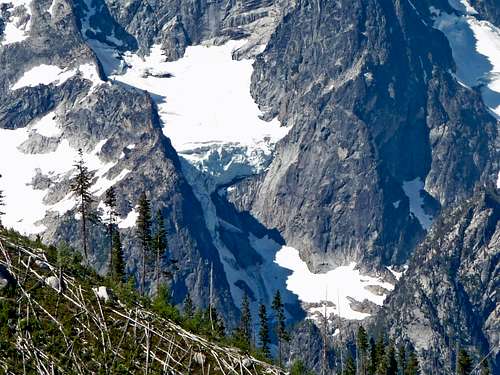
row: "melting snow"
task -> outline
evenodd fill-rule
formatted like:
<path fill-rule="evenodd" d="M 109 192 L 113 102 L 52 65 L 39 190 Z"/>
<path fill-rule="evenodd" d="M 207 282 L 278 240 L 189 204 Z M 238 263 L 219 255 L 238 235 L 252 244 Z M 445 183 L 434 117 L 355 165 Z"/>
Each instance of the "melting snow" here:
<path fill-rule="evenodd" d="M 393 266 L 387 267 L 388 270 L 393 274 L 396 279 L 396 280 L 400 281 L 399 280 L 406 271 L 408 268 L 407 264 L 406 266 L 405 264 L 404 269 L 402 272 L 397 272 L 399 271 L 394 270 Z"/>
<path fill-rule="evenodd" d="M 281 266 L 292 271 L 292 273 L 287 280 L 287 288 L 298 296 L 301 301 L 308 303 L 319 303 L 325 300 L 325 298 L 336 306 L 327 306 L 327 315 L 332 313 L 348 319 L 359 320 L 366 318 L 369 314 L 356 311 L 351 308 L 349 297 L 361 302 L 366 299 L 378 305 L 382 305 L 386 295 L 377 295 L 369 291 L 366 287 L 370 285 L 377 285 L 389 290 L 393 290 L 393 285 L 373 277 L 363 275 L 355 268 L 356 264 L 352 263 L 348 266 L 340 266 L 326 273 L 313 274 L 308 268 L 306 263 L 300 258 L 299 253 L 296 249 L 285 246 L 276 255 L 275 262 Z M 323 312 L 323 307 L 312 308 L 310 312 Z"/>
<path fill-rule="evenodd" d="M 432 216 L 426 214 L 423 208 L 424 203 L 421 191 L 424 190 L 424 184 L 419 177 L 411 181 L 404 181 L 402 187 L 405 193 L 409 199 L 410 211 L 419 221 L 422 227 L 426 230 L 428 230 L 432 223 Z"/>
<path fill-rule="evenodd" d="M 13 4 L 13 8 L 10 8 L 10 12 L 14 11 L 18 12 L 24 9 L 25 14 L 20 16 L 19 15 L 11 16 L 5 26 L 3 39 L 1 44 L 4 45 L 21 42 L 27 38 L 30 30 L 32 13 L 31 12 L 31 0 L 10 0 L 6 1 L 0 1 L 0 6 L 9 3 Z"/>
<path fill-rule="evenodd" d="M 5 210 L 6 214 L 3 221 L 6 226 L 11 227 L 23 233 L 34 234 L 43 232 L 46 228 L 38 222 L 43 219 L 47 211 L 53 211 L 62 215 L 75 206 L 75 200 L 69 195 L 54 205 L 44 204 L 44 199 L 47 194 L 47 190 L 34 189 L 31 182 L 38 172 L 56 181 L 65 176 L 69 177 L 73 172 L 74 161 L 77 157 L 77 150 L 71 147 L 67 140 L 62 140 L 55 151 L 41 154 L 30 154 L 20 151 L 19 147 L 29 139 L 31 132 L 41 130 L 48 122 L 49 126 L 44 130 L 51 133 L 56 131 L 57 127 L 52 112 L 39 120 L 32 126 L 16 130 L 0 129 L 0 148 L 2 156 L 7 155 L 9 159 L 16 161 L 9 163 L 1 163 L 0 172 L 3 176 L 1 181 L 5 195 Z M 98 156 L 104 142 L 100 142 L 92 152 L 84 157 L 90 171 L 94 171 L 98 179 L 96 186 L 97 192 L 107 185 L 105 175 L 115 163 L 103 163 Z M 123 171 L 117 178 L 123 176 Z"/>
<path fill-rule="evenodd" d="M 264 165 L 267 158 L 271 158 L 274 143 L 286 135 L 289 129 L 281 126 L 277 119 L 267 122 L 260 119 L 262 114 L 250 94 L 250 87 L 253 60 L 232 60 L 232 52 L 243 45 L 245 41 L 228 41 L 223 46 L 188 46 L 184 57 L 174 62 L 166 62 L 159 44 L 153 46 L 149 55 L 144 58 L 132 53 L 125 53 L 123 59 L 128 67 L 123 75 L 124 63 L 116 58 L 116 52 L 110 47 L 97 42 L 98 55 L 108 74 L 115 73 L 111 78 L 149 92 L 157 103 L 160 116 L 164 124 L 164 134 L 170 138 L 175 149 L 195 166 L 222 171 L 228 170 L 231 175 L 255 173 L 252 167 Z M 225 151 L 224 157 L 213 157 L 213 149 L 217 150 L 226 145 L 230 146 Z M 231 152 L 234 152 L 233 168 L 229 167 Z M 235 173 L 235 165 L 242 166 Z"/>
<path fill-rule="evenodd" d="M 49 112 L 49 113 L 36 122 L 31 126 L 31 130 L 35 131 L 39 134 L 45 137 L 57 137 L 61 135 L 61 131 L 58 126 L 56 120 L 56 116 L 54 112 Z"/>
<path fill-rule="evenodd" d="M 434 17 L 434 26 L 445 34 L 449 41 L 457 68 L 456 74 L 459 82 L 469 87 L 481 86 L 481 92 L 485 103 L 492 111 L 500 119 L 500 30 L 489 22 L 475 18 L 476 12 L 467 1 L 450 0 L 450 5 L 462 13 L 462 15 L 447 14 L 432 7 L 430 9 Z"/>
<path fill-rule="evenodd" d="M 70 78 L 75 75 L 77 69 L 69 70 L 64 70 L 59 67 L 54 65 L 49 65 L 43 64 L 33 68 L 26 72 L 24 74 L 14 85 L 11 89 L 16 90 L 25 87 L 32 87 L 40 85 L 48 85 L 52 83 L 55 83 L 59 85 L 63 83 Z"/>
<path fill-rule="evenodd" d="M 137 221 L 138 215 L 138 211 L 137 213 L 134 209 L 129 212 L 129 213 L 126 218 L 119 221 L 118 226 L 120 229 L 124 229 L 134 227 Z"/>

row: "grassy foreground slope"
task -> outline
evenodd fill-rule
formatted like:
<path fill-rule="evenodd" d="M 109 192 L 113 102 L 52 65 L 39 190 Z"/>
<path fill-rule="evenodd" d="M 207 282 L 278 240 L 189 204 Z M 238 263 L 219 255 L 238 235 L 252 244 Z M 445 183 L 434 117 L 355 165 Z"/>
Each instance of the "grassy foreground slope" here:
<path fill-rule="evenodd" d="M 282 370 L 259 360 L 235 348 L 222 345 L 190 332 L 172 321 L 164 318 L 153 309 L 126 284 L 116 284 L 112 291 L 109 282 L 82 265 L 77 254 L 70 252 L 64 254 L 11 232 L 0 231 L 0 372 L 8 374 L 146 374 L 284 374 Z"/>

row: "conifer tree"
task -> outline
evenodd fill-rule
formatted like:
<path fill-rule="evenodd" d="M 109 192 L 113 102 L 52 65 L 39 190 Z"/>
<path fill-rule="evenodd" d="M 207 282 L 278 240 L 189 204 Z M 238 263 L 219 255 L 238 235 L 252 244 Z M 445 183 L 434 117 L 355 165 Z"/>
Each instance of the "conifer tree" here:
<path fill-rule="evenodd" d="M 419 375 L 420 373 L 419 364 L 418 359 L 416 354 L 413 350 L 411 351 L 410 351 L 404 372 L 405 375 Z"/>
<path fill-rule="evenodd" d="M 377 365 L 377 357 L 376 346 L 375 341 L 373 337 L 371 337 L 369 342 L 370 346 L 370 364 L 368 367 L 368 371 L 369 375 L 374 375 L 376 371 Z"/>
<path fill-rule="evenodd" d="M 480 374 L 483 375 L 490 375 L 490 371 L 489 367 L 488 362 L 487 360 L 483 360 L 483 362 L 481 364 L 481 370 Z"/>
<path fill-rule="evenodd" d="M 276 324 L 276 333 L 278 340 L 278 363 L 281 367 L 282 363 L 282 342 L 288 340 L 288 335 L 286 331 L 285 321 L 284 306 L 281 299 L 280 291 L 277 290 L 274 297 L 272 304 L 272 308 L 274 312 L 275 316 Z"/>
<path fill-rule="evenodd" d="M 359 326 L 357 333 L 357 353 L 359 361 L 359 373 L 365 375 L 367 371 L 366 360 L 367 356 L 368 344 L 368 339 L 366 331 L 363 326 Z"/>
<path fill-rule="evenodd" d="M 151 244 L 151 222 L 150 203 L 145 193 L 142 193 L 139 200 L 138 205 L 138 215 L 136 227 L 138 238 L 140 242 L 141 246 L 141 269 L 140 290 L 141 294 L 145 294 L 145 289 L 146 267 L 150 256 Z"/>
<path fill-rule="evenodd" d="M 5 206 L 4 200 L 5 198 L 4 194 L 2 190 L 0 190 L 0 229 L 3 228 L 2 220 L 1 219 L 4 214 L 5 216 L 5 212 L 2 211 L 2 207 Z M 2 176 L 0 173 L 0 178 L 2 178 Z"/>
<path fill-rule="evenodd" d="M 383 374 L 385 375 L 386 366 L 385 355 L 385 345 L 383 336 L 379 336 L 377 340 L 375 345 L 374 362 L 374 374 L 381 375 L 379 374 Z"/>
<path fill-rule="evenodd" d="M 86 264 L 89 260 L 88 257 L 88 224 L 92 217 L 91 208 L 93 201 L 93 197 L 90 191 L 92 184 L 91 179 L 91 175 L 84 161 L 82 149 L 78 149 L 78 158 L 75 162 L 74 166 L 76 170 L 76 175 L 73 179 L 71 186 L 71 190 L 78 201 L 78 210 L 81 216 L 82 223 L 81 232 L 81 236 Z"/>
<path fill-rule="evenodd" d="M 241 312 L 241 317 L 240 324 L 238 329 L 239 331 L 239 335 L 241 339 L 244 343 L 246 347 L 250 348 L 251 342 L 252 331 L 251 329 L 252 325 L 252 321 L 249 298 L 246 292 L 245 293 L 242 301 Z"/>
<path fill-rule="evenodd" d="M 112 260 L 111 261 L 112 267 L 111 272 L 111 278 L 117 282 L 124 282 L 125 276 L 125 265 L 122 246 L 120 236 L 118 230 L 114 229 L 112 235 L 112 246 L 113 244 L 111 255 Z"/>
<path fill-rule="evenodd" d="M 355 363 L 351 355 L 349 355 L 346 361 L 343 372 L 343 375 L 356 375 L 356 368 Z"/>
<path fill-rule="evenodd" d="M 269 332 L 268 319 L 265 305 L 261 304 L 259 308 L 259 315 L 260 327 L 259 334 L 260 348 L 262 352 L 266 357 L 270 357 L 270 351 L 269 347 L 270 343 L 270 337 Z"/>
<path fill-rule="evenodd" d="M 194 307 L 193 302 L 190 296 L 189 291 L 186 296 L 183 304 L 183 308 L 184 316 L 189 319 L 193 318 L 194 314 Z"/>
<path fill-rule="evenodd" d="M 164 220 L 161 210 L 158 210 L 156 216 L 155 220 L 155 224 L 156 224 L 153 236 L 153 245 L 155 257 L 154 267 L 156 288 L 157 292 L 159 290 L 161 271 L 161 262 L 163 255 L 167 249 L 167 244 L 166 233 L 165 229 Z"/>
<path fill-rule="evenodd" d="M 389 375 L 397 375 L 398 371 L 398 367 L 396 358 L 396 354 L 395 349 L 392 343 L 389 346 L 387 353 L 387 369 L 386 374 Z"/>
<path fill-rule="evenodd" d="M 461 348 L 458 355 L 458 359 L 457 374 L 460 375 L 468 375 L 471 373 L 472 367 L 472 362 L 470 357 L 468 353 L 465 349 Z"/>
<path fill-rule="evenodd" d="M 404 375 L 404 370 L 406 366 L 406 352 L 404 344 L 402 344 L 399 346 L 398 353 L 398 370 L 399 368 L 398 374 L 400 375 Z"/>
<path fill-rule="evenodd" d="M 107 215 L 106 222 L 107 226 L 110 245 L 109 269 L 109 273 L 112 274 L 114 269 L 113 264 L 113 254 L 114 244 L 113 244 L 116 219 L 116 194 L 114 188 L 110 187 L 105 193 L 104 205 L 107 207 Z"/>

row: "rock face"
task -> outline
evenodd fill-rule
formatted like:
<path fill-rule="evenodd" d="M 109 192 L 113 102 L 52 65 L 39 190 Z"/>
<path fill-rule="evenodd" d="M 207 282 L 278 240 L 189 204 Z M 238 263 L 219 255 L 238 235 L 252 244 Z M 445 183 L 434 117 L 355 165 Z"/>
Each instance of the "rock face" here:
<path fill-rule="evenodd" d="M 483 18 L 488 20 L 498 27 L 500 24 L 500 10 L 498 2 L 494 0 L 471 0 L 470 3 L 479 14 Z"/>
<path fill-rule="evenodd" d="M 118 212 L 122 221 L 132 212 L 140 194 L 145 190 L 151 198 L 153 211 L 160 209 L 168 219 L 166 223 L 169 241 L 169 257 L 178 260 L 179 270 L 171 284 L 175 301 L 180 302 L 189 290 L 196 305 L 206 306 L 208 299 L 209 272 L 212 265 L 214 270 L 215 303 L 227 319 L 234 320 L 235 310 L 220 261 L 205 225 L 200 205 L 182 174 L 179 158 L 167 138 L 163 135 L 155 104 L 148 93 L 117 83 L 102 81 L 102 67 L 92 49 L 88 46 L 80 33 L 81 21 L 78 17 L 78 3 L 58 1 L 51 15 L 48 11 L 51 1 L 41 1 L 32 6 L 32 26 L 28 40 L 0 48 L 1 73 L 0 91 L 3 99 L 0 105 L 0 129 L 22 129 L 33 124 L 53 111 L 59 132 L 50 139 L 33 132 L 19 148 L 25 154 L 42 156 L 66 145 L 73 150 L 80 148 L 90 157 L 98 150 L 99 164 L 109 166 L 103 176 L 96 175 L 96 185 L 104 187 L 114 185 L 119 197 Z M 49 211 L 40 223 L 47 229 L 42 233 L 45 240 L 56 243 L 62 239 L 80 248 L 79 229 L 73 202 L 72 209 Z M 45 174 L 40 169 L 32 182 L 34 190 L 45 191 L 44 204 L 51 206 L 70 202 L 69 187 L 70 170 L 60 174 Z M 65 72 L 75 69 L 75 73 L 67 79 L 58 78 L 44 84 L 28 84 L 17 89 L 15 85 L 29 70 L 41 66 L 58 67 Z M 109 252 L 104 228 L 100 225 L 92 228 L 92 261 L 96 268 L 105 271 Z M 126 258 L 129 272 L 138 276 L 137 266 L 138 250 L 132 222 L 122 228 L 123 241 L 128 253 Z M 102 200 L 104 189 L 96 190 L 96 205 Z M 118 25 L 114 27 L 116 37 L 126 38 Z M 43 76 L 43 72 L 35 76 L 35 80 Z"/>
<path fill-rule="evenodd" d="M 140 252 L 134 228 L 138 196 L 145 191 L 152 200 L 153 209 L 164 213 L 169 244 L 167 258 L 178 260 L 178 269 L 170 283 L 174 302 L 179 304 L 188 292 L 198 307 L 207 307 L 212 268 L 215 303 L 230 327 L 238 319 L 236 306 L 246 291 L 255 311 L 259 303 L 270 303 L 274 290 L 281 290 L 288 316 L 299 321 L 304 315 L 296 296 L 286 289 L 293 270 L 281 267 L 274 259 L 283 245 L 295 247 L 312 271 L 326 273 L 336 266 L 356 263 L 363 274 L 394 276 L 383 266 L 413 264 L 386 305 L 384 324 L 394 327 L 391 333 L 415 342 L 426 360 L 435 352 L 444 366 L 454 354 L 432 349 L 460 340 L 484 353 L 498 341 L 498 301 L 493 293 L 498 286 L 498 199 L 494 192 L 478 194 L 469 200 L 478 187 L 491 187 L 498 178 L 500 155 L 499 126 L 491 104 L 485 104 L 483 76 L 469 87 L 458 79 L 459 65 L 445 34 L 434 27 L 437 12 L 468 18 L 475 6 L 475 17 L 500 24 L 496 0 L 447 1 L 247 0 L 212 1 L 156 0 L 21 0 L 14 5 L 0 0 L 0 152 L 24 162 L 18 171 L 3 163 L 0 172 L 7 180 L 30 166 L 30 175 L 15 186 L 35 200 L 29 210 L 43 213 L 9 222 L 54 243 L 64 240 L 80 248 L 79 221 L 70 192 L 71 160 L 80 147 L 92 165 L 95 204 L 101 210 L 104 191 L 112 185 L 117 190 L 119 223 L 129 273 L 138 279 Z M 237 38 L 239 48 L 231 52 L 233 59 L 255 58 L 250 90 L 266 121 L 277 119 L 291 131 L 276 145 L 266 143 L 261 156 L 249 145 L 223 143 L 217 151 L 201 141 L 192 152 L 179 156 L 164 132 L 162 100 L 173 100 L 135 82 L 151 78 L 168 86 L 172 73 L 147 65 L 182 59 L 189 45 L 220 45 Z M 317 370 L 321 345 L 317 327 L 304 325 L 297 329 L 290 348 L 291 359 L 313 347 L 305 360 Z M 109 255 L 109 244 L 103 224 L 92 225 L 91 263 L 105 273 Z M 352 299 L 352 305 L 358 311 L 375 314 L 379 305 Z M 388 291 L 373 287 L 368 291 L 380 297 Z M 196 168 L 194 158 L 208 165 Z M 191 111 L 205 103 L 192 102 Z M 118 79 L 130 72 L 129 81 Z M 2 139 L 19 141 L 15 145 Z"/>
<path fill-rule="evenodd" d="M 455 358 L 457 345 L 465 346 L 478 358 L 492 351 L 491 364 L 495 366 L 492 373 L 499 371 L 499 299 L 498 292 L 500 285 L 499 268 L 500 230 L 500 195 L 492 191 L 477 193 L 474 197 L 455 208 L 446 211 L 440 218 L 424 241 L 418 247 L 407 271 L 379 315 L 379 323 L 389 328 L 389 335 L 413 342 L 423 358 L 425 371 L 431 373 L 437 368 L 452 372 Z"/>
<path fill-rule="evenodd" d="M 410 181 L 422 181 L 421 197 L 427 214 L 471 196 L 475 184 L 493 180 L 498 148 L 493 147 L 497 134 L 497 124 L 475 92 L 460 85 L 449 72 L 455 67 L 447 41 L 441 33 L 429 26 L 428 8 L 416 9 L 408 2 L 381 3 L 377 1 L 341 2 L 303 0 L 299 2 L 278 27 L 264 52 L 258 56 L 253 77 L 252 92 L 269 119 L 275 116 L 292 129 L 278 146 L 275 158 L 267 173 L 257 181 L 244 181 L 231 198 L 242 210 L 249 210 L 268 227 L 278 229 L 288 244 L 299 249 L 312 268 L 318 270 L 354 260 L 387 264 L 405 262 L 416 242 L 423 237 L 422 221 L 410 214 L 412 204 L 403 186 Z"/>

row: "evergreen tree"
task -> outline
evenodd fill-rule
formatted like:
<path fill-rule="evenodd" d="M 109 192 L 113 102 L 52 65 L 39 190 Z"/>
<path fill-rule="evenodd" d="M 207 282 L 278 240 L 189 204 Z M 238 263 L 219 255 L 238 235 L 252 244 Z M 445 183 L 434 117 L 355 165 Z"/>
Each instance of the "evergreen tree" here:
<path fill-rule="evenodd" d="M 398 353 L 398 370 L 399 368 L 398 374 L 403 375 L 404 375 L 404 370 L 406 366 L 406 352 L 404 344 L 402 344 L 399 346 Z"/>
<path fill-rule="evenodd" d="M 375 345 L 374 360 L 374 374 L 381 375 L 385 375 L 386 367 L 385 349 L 385 345 L 383 336 L 379 336 L 377 340 Z"/>
<path fill-rule="evenodd" d="M 300 360 L 295 360 L 292 365 L 290 369 L 290 375 L 314 375 L 314 373 L 307 368 L 304 363 Z"/>
<path fill-rule="evenodd" d="M 365 375 L 367 371 L 367 366 L 366 362 L 368 346 L 368 339 L 366 331 L 363 326 L 359 326 L 357 333 L 357 352 L 359 363 L 359 373 Z"/>
<path fill-rule="evenodd" d="M 263 353 L 266 357 L 270 357 L 270 351 L 269 347 L 270 341 L 268 319 L 265 305 L 261 303 L 259 310 L 259 314 L 260 326 L 259 335 L 260 347 Z"/>
<path fill-rule="evenodd" d="M 114 229 L 112 235 L 112 241 L 111 264 L 113 268 L 111 270 L 111 276 L 114 281 L 119 282 L 125 282 L 125 263 L 124 259 L 123 250 L 120 237 L 118 230 Z"/>
<path fill-rule="evenodd" d="M 277 290 L 274 297 L 272 304 L 272 308 L 274 312 L 275 316 L 276 324 L 276 332 L 278 340 L 278 363 L 281 367 L 282 363 L 282 342 L 288 340 L 288 335 L 286 331 L 285 321 L 284 306 L 282 302 L 281 297 L 279 290 Z"/>
<path fill-rule="evenodd" d="M 481 370 L 480 374 L 483 375 L 490 375 L 490 371 L 489 367 L 488 362 L 487 360 L 483 360 L 483 362 L 481 364 Z"/>
<path fill-rule="evenodd" d="M 389 346 L 387 353 L 387 369 L 386 374 L 389 375 L 397 375 L 398 373 L 398 368 L 395 349 L 392 343 Z"/>
<path fill-rule="evenodd" d="M 138 238 L 141 245 L 141 269 L 140 290 L 141 294 L 145 294 L 145 289 L 146 267 L 150 256 L 151 244 L 151 223 L 150 202 L 147 197 L 145 193 L 142 193 L 139 199 L 138 206 L 138 216 L 136 225 Z"/>
<path fill-rule="evenodd" d="M 411 351 L 410 351 L 404 372 L 405 375 L 419 375 L 420 373 L 419 364 L 418 359 L 416 354 L 413 350 Z"/>
<path fill-rule="evenodd" d="M 189 292 L 188 292 L 185 298 L 183 305 L 183 312 L 185 317 L 189 319 L 192 319 L 194 315 L 194 307 L 193 302 L 190 296 Z"/>
<path fill-rule="evenodd" d="M 116 196 L 114 188 L 110 187 L 105 193 L 104 205 L 107 207 L 107 215 L 106 222 L 108 230 L 108 234 L 110 243 L 109 269 L 109 274 L 110 272 L 111 276 L 114 270 L 113 261 L 113 251 L 114 247 L 113 243 L 114 237 L 114 232 L 116 220 Z"/>
<path fill-rule="evenodd" d="M 346 361 L 343 372 L 343 375 L 356 375 L 356 366 L 354 361 L 351 355 L 349 355 Z"/>
<path fill-rule="evenodd" d="M 155 224 L 156 224 L 153 236 L 153 246 L 155 257 L 154 267 L 156 288 L 158 290 L 161 276 L 161 272 L 162 258 L 167 248 L 166 229 L 165 231 L 164 219 L 161 210 L 158 210 L 156 216 L 155 220 Z"/>
<path fill-rule="evenodd" d="M 77 172 L 72 182 L 71 187 L 73 194 L 78 200 L 78 210 L 81 216 L 82 223 L 81 232 L 81 236 L 86 264 L 88 262 L 88 226 L 89 222 L 92 218 L 91 208 L 93 201 L 93 197 L 90 191 L 92 184 L 91 179 L 91 175 L 84 161 L 82 149 L 78 149 L 78 160 L 76 160 L 74 166 Z"/>
<path fill-rule="evenodd" d="M 377 363 L 377 357 L 376 346 L 375 341 L 373 337 L 371 337 L 369 342 L 370 348 L 370 363 L 368 367 L 368 374 L 370 375 L 374 375 L 376 371 Z"/>
<path fill-rule="evenodd" d="M 470 357 L 468 353 L 465 349 L 461 348 L 459 352 L 458 357 L 458 363 L 457 374 L 460 375 L 468 375 L 471 373 L 472 367 L 472 362 Z"/>
<path fill-rule="evenodd" d="M 242 301 L 241 312 L 241 317 L 240 324 L 238 329 L 239 337 L 242 340 L 246 347 L 250 348 L 251 344 L 252 328 L 252 320 L 249 299 L 247 293 L 245 293 Z"/>
<path fill-rule="evenodd" d="M 0 229 L 3 228 L 2 220 L 1 219 L 4 214 L 5 216 L 5 212 L 2 211 L 2 206 L 5 206 L 4 200 L 5 198 L 4 194 L 2 190 L 0 190 Z M 0 173 L 0 178 L 2 178 L 2 176 Z"/>

